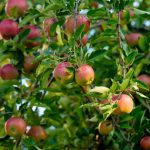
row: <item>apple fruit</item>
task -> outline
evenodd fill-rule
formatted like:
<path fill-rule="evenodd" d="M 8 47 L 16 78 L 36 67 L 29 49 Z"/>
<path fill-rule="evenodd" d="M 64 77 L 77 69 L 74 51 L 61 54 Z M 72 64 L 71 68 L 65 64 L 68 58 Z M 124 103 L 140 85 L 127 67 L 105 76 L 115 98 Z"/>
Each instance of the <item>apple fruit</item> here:
<path fill-rule="evenodd" d="M 139 33 L 129 33 L 131 34 L 126 34 L 125 37 L 127 44 L 131 46 L 135 46 L 139 44 L 138 43 L 139 40 L 143 35 Z"/>
<path fill-rule="evenodd" d="M 25 58 L 24 58 L 24 63 L 23 66 L 24 66 L 24 70 L 26 73 L 29 73 L 35 70 L 37 67 L 38 66 L 38 62 L 34 62 L 35 60 L 34 56 L 30 56 L 29 54 L 28 56 L 25 56 Z M 34 63 L 33 62 L 34 62 Z"/>
<path fill-rule="evenodd" d="M 140 145 L 143 150 L 150 150 L 150 136 L 144 136 L 140 141 Z"/>
<path fill-rule="evenodd" d="M 16 79 L 18 77 L 19 73 L 17 69 L 11 64 L 7 64 L 3 66 L 0 71 L 0 75 L 3 80 L 9 80 Z"/>
<path fill-rule="evenodd" d="M 125 24 L 129 22 L 130 18 L 132 18 L 134 16 L 134 12 L 131 10 L 123 10 L 119 12 L 120 14 L 121 24 Z"/>
<path fill-rule="evenodd" d="M 78 40 L 77 43 L 79 47 L 84 46 L 87 44 L 88 40 L 88 35 L 86 34 L 84 34 L 81 40 L 82 41 Z"/>
<path fill-rule="evenodd" d="M 98 126 L 98 130 L 100 134 L 104 135 L 108 135 L 113 129 L 113 126 L 111 121 L 105 120 L 107 121 L 100 122 Z"/>
<path fill-rule="evenodd" d="M 27 0 L 7 0 L 5 8 L 6 13 L 8 16 L 17 18 L 24 15 L 27 10 L 28 6 L 27 4 Z"/>
<path fill-rule="evenodd" d="M 38 46 L 40 43 L 39 41 L 36 41 L 33 39 L 37 38 L 41 38 L 42 36 L 42 35 L 39 29 L 33 25 L 25 25 L 21 31 L 22 32 L 23 32 L 28 29 L 30 30 L 28 35 L 27 35 L 26 39 L 24 43 L 26 47 L 30 48 Z M 35 41 L 32 41 L 33 40 Z"/>
<path fill-rule="evenodd" d="M 73 16 L 71 16 L 67 17 L 65 24 L 65 28 L 68 33 L 72 34 L 74 31 L 76 25 L 76 30 L 79 26 L 84 25 L 84 33 L 88 32 L 90 28 L 90 21 L 87 16 L 81 15 L 77 15 L 76 18 L 76 23 L 75 21 L 75 17 Z"/>
<path fill-rule="evenodd" d="M 96 9 L 96 7 L 97 9 L 99 5 L 98 2 L 94 1 L 92 2 L 91 3 L 91 7 Z"/>
<path fill-rule="evenodd" d="M 85 86 L 89 85 L 93 82 L 94 78 L 94 71 L 92 67 L 86 64 L 82 64 L 79 68 L 76 69 L 75 76 L 75 80 L 77 84 L 81 86 Z"/>
<path fill-rule="evenodd" d="M 22 118 L 18 117 L 12 117 L 8 119 L 5 123 L 5 130 L 6 134 L 15 138 L 17 138 L 21 136 L 25 133 L 26 129 L 26 123 Z"/>
<path fill-rule="evenodd" d="M 19 32 L 19 30 L 18 23 L 14 21 L 11 19 L 5 19 L 1 21 L 0 24 L 0 34 L 2 38 L 7 40 L 16 36 Z"/>
<path fill-rule="evenodd" d="M 34 139 L 36 142 L 39 142 L 46 139 L 48 135 L 47 134 L 45 130 L 42 126 L 32 126 L 27 133 L 27 135 Z"/>
<path fill-rule="evenodd" d="M 54 70 L 53 74 L 56 80 L 57 81 L 58 81 L 62 84 L 66 84 L 73 81 L 74 77 L 74 70 L 72 64 L 71 64 L 68 62 L 62 62 L 58 64 Z"/>
<path fill-rule="evenodd" d="M 48 37 L 52 36 L 50 34 L 50 32 L 52 24 L 56 23 L 57 21 L 57 19 L 55 18 L 48 18 L 44 20 L 43 23 L 43 27 L 45 32 Z"/>
<path fill-rule="evenodd" d="M 145 83 L 146 84 L 150 87 L 150 76 L 146 74 L 143 74 L 139 76 L 138 77 L 137 79 Z"/>
<path fill-rule="evenodd" d="M 86 34 L 82 37 L 82 41 L 81 39 L 82 43 L 82 45 L 85 46 L 87 44 L 88 40 L 88 35 Z"/>
<path fill-rule="evenodd" d="M 118 95 L 117 99 L 113 100 L 116 102 L 117 106 L 117 107 L 113 113 L 116 114 L 126 113 L 127 114 L 131 112 L 133 110 L 134 104 L 132 99 L 129 95 L 125 94 L 120 94 L 122 95 Z"/>

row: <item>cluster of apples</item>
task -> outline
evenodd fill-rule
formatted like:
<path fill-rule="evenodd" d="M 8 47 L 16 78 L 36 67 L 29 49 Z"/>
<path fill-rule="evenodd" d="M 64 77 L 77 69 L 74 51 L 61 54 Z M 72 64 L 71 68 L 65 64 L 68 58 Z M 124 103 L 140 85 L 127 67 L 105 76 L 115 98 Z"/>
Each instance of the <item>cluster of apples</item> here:
<path fill-rule="evenodd" d="M 76 82 L 76 83 L 81 86 L 85 86 L 89 85 L 93 82 L 94 78 L 94 71 L 92 67 L 86 64 L 84 64 L 80 65 L 74 72 L 74 68 L 72 64 L 68 62 L 61 62 L 63 63 L 59 63 L 54 70 L 54 76 L 56 80 L 57 81 L 58 81 L 62 84 L 66 84 L 71 82 L 74 81 L 74 77 Z"/>
<path fill-rule="evenodd" d="M 14 139 L 18 139 L 20 138 L 25 134 L 33 139 L 37 142 L 39 142 L 46 139 L 48 135 L 47 134 L 47 133 L 43 127 L 41 126 L 36 126 L 38 125 L 33 126 L 32 125 L 28 131 L 26 131 L 27 127 L 27 125 L 25 121 L 20 117 L 12 117 L 8 119 L 5 123 L 5 130 L 6 134 L 10 136 L 16 138 Z"/>

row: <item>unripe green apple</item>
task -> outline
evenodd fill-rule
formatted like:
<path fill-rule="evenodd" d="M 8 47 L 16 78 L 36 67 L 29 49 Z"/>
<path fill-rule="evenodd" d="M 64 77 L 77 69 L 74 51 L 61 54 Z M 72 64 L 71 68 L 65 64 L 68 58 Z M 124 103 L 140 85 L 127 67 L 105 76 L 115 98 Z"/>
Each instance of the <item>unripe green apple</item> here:
<path fill-rule="evenodd" d="M 140 142 L 140 145 L 143 150 L 150 150 L 150 136 L 146 136 L 142 138 Z"/>
<path fill-rule="evenodd" d="M 16 79 L 17 78 L 19 74 L 17 69 L 11 64 L 7 64 L 3 66 L 0 71 L 0 75 L 3 80 L 9 80 Z"/>
<path fill-rule="evenodd" d="M 94 78 L 94 71 L 92 67 L 86 64 L 83 64 L 76 70 L 75 75 L 75 79 L 77 84 L 81 86 L 85 86 L 89 85 L 93 82 Z"/>
<path fill-rule="evenodd" d="M 46 139 L 48 135 L 47 134 L 45 130 L 42 126 L 32 126 L 27 133 L 27 135 L 31 137 L 37 142 L 39 142 Z"/>
<path fill-rule="evenodd" d="M 74 78 L 74 70 L 72 64 L 71 64 L 68 62 L 61 62 L 63 63 L 59 63 L 54 70 L 54 73 L 53 73 L 56 80 L 62 84 L 66 84 L 72 82 Z"/>
<path fill-rule="evenodd" d="M 108 135 L 113 129 L 113 127 L 112 122 L 111 122 L 107 120 L 106 121 L 100 122 L 98 126 L 98 130 L 100 134 L 104 135 Z"/>
<path fill-rule="evenodd" d="M 26 123 L 22 118 L 18 117 L 12 117 L 8 119 L 5 123 L 5 130 L 6 134 L 11 136 L 15 138 L 21 137 L 25 132 L 26 130 Z"/>
<path fill-rule="evenodd" d="M 2 38 L 7 40 L 16 36 L 19 32 L 19 28 L 18 23 L 14 21 L 11 19 L 5 19 L 1 21 L 0 24 L 0 34 Z"/>
<path fill-rule="evenodd" d="M 7 2 L 5 8 L 6 14 L 11 17 L 15 17 L 16 18 L 24 15 L 27 10 L 28 6 L 27 4 L 27 0 L 7 0 Z"/>
<path fill-rule="evenodd" d="M 73 16 L 71 16 L 67 17 L 65 24 L 65 28 L 68 33 L 72 34 L 74 31 L 75 26 L 76 26 L 76 30 L 79 26 L 84 25 L 84 33 L 88 32 L 90 28 L 90 22 L 87 16 L 81 15 L 77 15 L 76 18 L 76 23 L 75 21 L 75 17 Z"/>

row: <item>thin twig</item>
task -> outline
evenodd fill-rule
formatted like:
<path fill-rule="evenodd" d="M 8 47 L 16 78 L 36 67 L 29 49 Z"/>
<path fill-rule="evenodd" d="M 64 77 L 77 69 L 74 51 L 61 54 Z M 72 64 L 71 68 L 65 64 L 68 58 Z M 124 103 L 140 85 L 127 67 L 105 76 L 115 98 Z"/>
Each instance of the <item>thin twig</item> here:
<path fill-rule="evenodd" d="M 47 87 L 49 87 L 52 83 L 54 79 L 54 76 L 52 76 L 48 83 Z M 41 97 L 41 100 L 43 100 L 47 91 L 45 89 L 44 92 Z"/>

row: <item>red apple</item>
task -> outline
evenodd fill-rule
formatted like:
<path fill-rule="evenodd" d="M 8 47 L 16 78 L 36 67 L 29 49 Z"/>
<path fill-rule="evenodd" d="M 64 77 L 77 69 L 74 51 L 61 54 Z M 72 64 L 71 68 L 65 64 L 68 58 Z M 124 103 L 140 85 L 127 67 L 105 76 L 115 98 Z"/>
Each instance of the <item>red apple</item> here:
<path fill-rule="evenodd" d="M 52 36 L 50 34 L 50 32 L 52 24 L 56 23 L 57 21 L 57 19 L 55 18 L 48 18 L 44 20 L 43 25 L 44 30 L 48 37 Z"/>
<path fill-rule="evenodd" d="M 121 94 L 121 96 L 120 94 L 116 100 L 115 100 L 117 104 L 117 108 L 115 109 L 114 114 L 116 114 L 127 113 L 127 114 L 131 112 L 133 109 L 134 104 L 132 99 L 129 95 L 125 94 Z"/>
<path fill-rule="evenodd" d="M 88 40 L 88 35 L 86 33 L 82 38 L 80 42 L 78 39 L 77 43 L 79 47 L 84 46 L 87 44 Z"/>
<path fill-rule="evenodd" d="M 30 31 L 28 35 L 27 34 L 27 38 L 25 42 L 26 47 L 30 48 L 38 46 L 40 43 L 39 41 L 31 41 L 34 40 L 36 38 L 41 38 L 42 36 L 42 35 L 39 29 L 33 25 L 28 25 L 24 26 L 21 32 L 26 31 L 24 30 L 30 29 Z"/>
<path fill-rule="evenodd" d="M 149 86 L 150 88 L 150 76 L 146 74 L 141 74 L 143 75 L 138 76 L 138 80 L 142 81 L 143 82 Z"/>
<path fill-rule="evenodd" d="M 9 80 L 16 79 L 17 78 L 19 74 L 17 69 L 11 64 L 7 64 L 3 66 L 0 71 L 0 75 L 3 80 Z"/>
<path fill-rule="evenodd" d="M 69 83 L 69 82 L 73 81 L 74 77 L 74 70 L 71 68 L 73 67 L 72 64 L 71 64 L 68 62 L 61 62 L 63 63 L 59 63 L 54 70 L 54 76 L 56 80 L 63 84 Z"/>
<path fill-rule="evenodd" d="M 2 20 L 0 23 L 0 34 L 4 40 L 5 38 L 6 40 L 16 36 L 19 32 L 19 30 L 18 23 L 10 19 L 4 19 L 6 20 Z"/>
<path fill-rule="evenodd" d="M 98 2 L 95 1 L 91 3 L 91 6 L 96 9 L 97 7 L 98 9 L 98 4 L 99 6 Z"/>
<path fill-rule="evenodd" d="M 89 85 L 93 82 L 94 78 L 94 71 L 92 67 L 86 64 L 83 64 L 76 70 L 75 75 L 75 79 L 78 85 L 84 86 Z"/>
<path fill-rule="evenodd" d="M 31 137 L 37 142 L 39 142 L 46 139 L 48 135 L 47 134 L 45 130 L 42 126 L 32 126 L 28 132 L 27 131 L 27 135 Z"/>
<path fill-rule="evenodd" d="M 69 16 L 66 20 L 65 24 L 65 28 L 68 33 L 72 34 L 74 31 L 75 25 L 76 27 L 77 28 L 82 25 L 84 25 L 84 31 L 85 33 L 89 31 L 90 27 L 90 22 L 87 16 L 81 15 L 77 15 L 76 18 L 76 24 L 75 21 L 75 17 L 73 16 Z"/>
<path fill-rule="evenodd" d="M 35 59 L 34 56 L 30 56 L 29 55 L 24 58 L 24 64 L 23 65 L 24 66 L 24 70 L 26 73 L 29 73 L 35 70 L 38 65 L 38 62 L 34 62 Z M 34 63 L 33 62 L 34 62 Z"/>
<path fill-rule="evenodd" d="M 140 142 L 140 145 L 143 150 L 150 150 L 150 136 L 146 136 L 142 138 Z"/>
<path fill-rule="evenodd" d="M 27 5 L 27 0 L 7 0 L 7 2 L 5 8 L 6 14 L 11 17 L 16 17 L 14 18 L 19 17 L 24 15 L 26 11 L 28 6 Z"/>
<path fill-rule="evenodd" d="M 16 138 L 21 136 L 25 133 L 26 129 L 26 123 L 22 118 L 18 117 L 12 117 L 8 119 L 5 123 L 5 130 L 6 134 Z"/>
<path fill-rule="evenodd" d="M 138 33 L 129 33 L 131 34 L 126 34 L 125 37 L 127 44 L 130 44 L 128 45 L 133 46 L 138 45 L 138 42 L 139 40 L 142 36 L 142 34 Z"/>
<path fill-rule="evenodd" d="M 100 122 L 98 126 L 99 133 L 103 135 L 108 135 L 113 129 L 113 127 L 112 122 L 105 120 L 107 121 Z"/>

